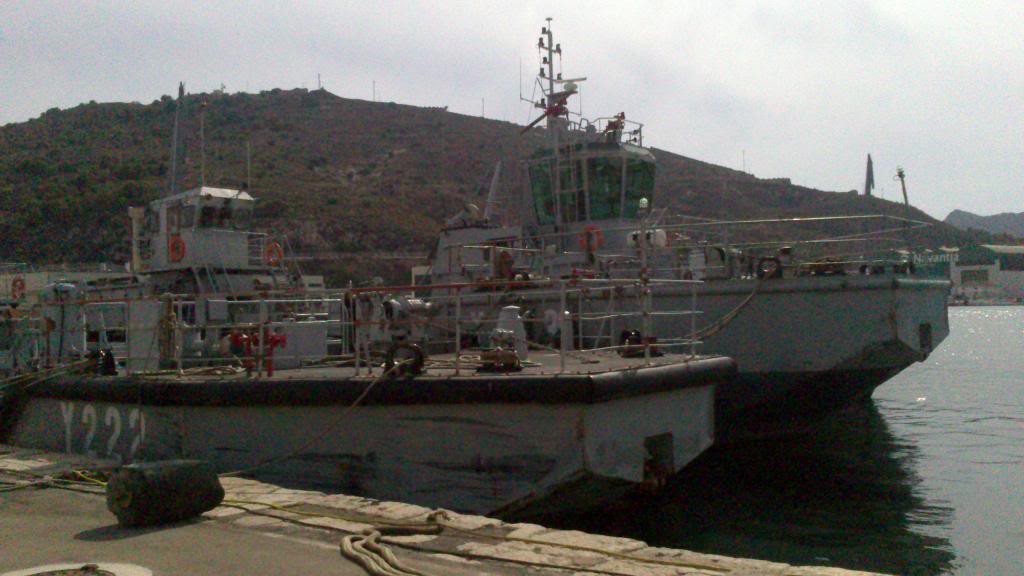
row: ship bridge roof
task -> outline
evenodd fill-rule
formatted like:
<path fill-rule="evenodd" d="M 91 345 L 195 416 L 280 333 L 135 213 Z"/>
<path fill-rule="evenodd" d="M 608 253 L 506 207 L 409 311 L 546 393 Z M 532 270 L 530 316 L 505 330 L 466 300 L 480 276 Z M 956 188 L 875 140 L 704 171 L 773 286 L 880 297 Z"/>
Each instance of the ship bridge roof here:
<path fill-rule="evenodd" d="M 1015 254 L 1024 255 L 1024 245 L 981 245 L 985 248 L 999 254 Z"/>
<path fill-rule="evenodd" d="M 191 198 L 203 197 L 247 201 L 254 201 L 254 197 L 242 190 L 202 186 L 159 199 L 153 202 L 154 205 L 167 204 Z"/>

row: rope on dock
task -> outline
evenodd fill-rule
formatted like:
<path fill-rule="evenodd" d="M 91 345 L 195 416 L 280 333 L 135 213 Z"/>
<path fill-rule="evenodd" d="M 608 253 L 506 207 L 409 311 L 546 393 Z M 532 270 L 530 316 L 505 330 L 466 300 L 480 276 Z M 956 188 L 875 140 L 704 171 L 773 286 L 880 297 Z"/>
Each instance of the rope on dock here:
<path fill-rule="evenodd" d="M 556 542 L 538 539 L 486 533 L 459 527 L 450 522 L 449 512 L 443 510 L 436 510 L 427 515 L 425 521 L 375 521 L 373 527 L 358 534 L 364 537 L 374 532 L 379 532 L 381 537 L 405 535 L 439 535 L 445 530 L 459 533 L 471 538 L 513 542 L 596 554 L 624 561 L 692 570 L 700 570 L 721 573 L 730 573 L 731 569 L 716 565 L 645 557 L 588 546 Z M 221 505 L 235 508 L 251 514 L 272 518 L 302 526 L 328 530 L 353 535 L 350 530 L 317 523 L 305 522 L 298 518 L 286 517 L 247 507 L 256 506 L 272 509 L 286 514 L 319 518 L 327 518 L 365 524 L 372 520 L 364 516 L 354 515 L 315 513 L 294 509 L 299 503 L 287 506 L 264 502 L 239 500 L 225 500 Z M 562 564 L 515 559 L 501 556 L 467 552 L 462 550 L 451 550 L 443 553 L 476 560 L 488 560 L 518 564 L 526 566 L 564 570 L 573 568 Z M 587 568 L 585 572 L 610 576 L 633 576 L 633 573 Z M 393 546 L 418 552 L 436 552 L 417 546 L 413 543 L 388 542 Z"/>
<path fill-rule="evenodd" d="M 364 534 L 344 536 L 339 544 L 339 548 L 342 555 L 363 567 L 366 572 L 372 576 L 429 576 L 426 573 L 410 568 L 402 563 L 388 547 L 380 544 L 379 539 L 382 535 L 381 529 L 373 529 Z"/>

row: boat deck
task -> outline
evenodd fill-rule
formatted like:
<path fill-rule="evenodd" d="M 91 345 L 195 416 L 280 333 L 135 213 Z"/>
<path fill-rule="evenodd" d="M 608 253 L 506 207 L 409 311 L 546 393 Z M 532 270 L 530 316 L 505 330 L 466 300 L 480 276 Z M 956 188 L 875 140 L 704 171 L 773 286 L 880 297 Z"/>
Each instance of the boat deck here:
<path fill-rule="evenodd" d="M 224 406 L 229 405 L 326 405 L 359 402 L 364 405 L 470 403 L 590 403 L 685 388 L 722 384 L 735 373 L 736 367 L 732 359 L 720 356 L 667 355 L 652 357 L 648 363 L 642 358 L 623 358 L 615 354 L 566 355 L 564 367 L 558 353 L 532 354 L 520 371 L 506 372 L 479 371 L 479 361 L 463 354 L 457 370 L 453 355 L 433 355 L 427 361 L 423 373 L 415 376 L 396 376 L 379 366 L 355 368 L 352 363 L 314 366 L 276 371 L 272 376 L 213 368 L 197 368 L 143 375 L 91 376 L 70 376 L 33 385 L 30 396 L 161 405 Z"/>

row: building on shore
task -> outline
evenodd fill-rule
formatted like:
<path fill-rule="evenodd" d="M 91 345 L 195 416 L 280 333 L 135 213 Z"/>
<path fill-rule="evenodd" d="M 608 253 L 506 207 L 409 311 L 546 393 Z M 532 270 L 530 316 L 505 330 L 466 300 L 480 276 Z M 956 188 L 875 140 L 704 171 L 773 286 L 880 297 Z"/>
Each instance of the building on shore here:
<path fill-rule="evenodd" d="M 953 284 L 952 295 L 954 299 L 974 303 L 1024 303 L 1024 245 L 980 245 L 961 249 L 955 253 L 950 268 L 950 278 Z"/>

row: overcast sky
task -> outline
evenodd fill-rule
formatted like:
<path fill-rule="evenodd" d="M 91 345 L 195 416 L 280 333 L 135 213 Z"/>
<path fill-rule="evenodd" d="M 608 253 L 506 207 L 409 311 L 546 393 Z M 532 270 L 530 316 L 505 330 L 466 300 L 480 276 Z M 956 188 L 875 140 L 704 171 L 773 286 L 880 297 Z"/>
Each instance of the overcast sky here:
<path fill-rule="evenodd" d="M 898 164 L 906 168 L 911 201 L 939 219 L 956 207 L 983 214 L 1024 210 L 1024 1 L 887 0 L 587 2 L 301 2 L 263 1 L 182 3 L 168 1 L 88 2 L 3 0 L 0 11 L 0 124 L 27 120 L 52 107 L 70 107 L 89 100 L 152 102 L 184 80 L 190 93 L 225 87 L 228 92 L 316 86 L 319 73 L 326 89 L 345 98 L 372 99 L 374 81 L 379 99 L 421 106 L 449 106 L 450 111 L 526 123 L 534 111 L 519 100 L 521 65 L 525 95 L 530 96 L 538 64 L 537 39 L 545 17 L 552 17 L 557 42 L 562 43 L 565 76 L 588 76 L 581 90 L 584 117 L 607 116 L 621 111 L 645 125 L 645 144 L 767 177 L 790 177 L 794 183 L 827 190 L 862 188 L 867 153 L 874 157 L 878 195 L 896 200 L 900 189 L 892 177 Z"/>

